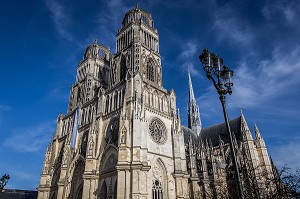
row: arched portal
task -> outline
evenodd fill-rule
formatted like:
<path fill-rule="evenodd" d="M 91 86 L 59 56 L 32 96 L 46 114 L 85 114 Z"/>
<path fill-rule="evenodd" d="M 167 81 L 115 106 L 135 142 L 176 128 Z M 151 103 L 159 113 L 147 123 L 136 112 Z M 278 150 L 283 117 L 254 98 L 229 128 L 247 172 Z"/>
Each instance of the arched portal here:
<path fill-rule="evenodd" d="M 168 195 L 167 190 L 167 175 L 166 170 L 164 164 L 160 158 L 158 158 L 155 163 L 152 172 L 153 177 L 152 180 L 152 199 L 160 199 L 167 198 Z"/>
<path fill-rule="evenodd" d="M 97 195 L 101 198 L 108 198 L 112 199 L 117 198 L 117 194 L 116 196 L 117 190 L 116 191 L 117 184 L 116 186 L 117 172 L 116 167 L 118 155 L 117 149 L 114 144 L 109 144 L 109 145 L 106 150 L 105 150 L 101 159 L 100 166 L 100 170 L 99 181 L 103 184 L 99 183 L 99 188 L 97 189 L 101 191 Z"/>
<path fill-rule="evenodd" d="M 83 175 L 85 167 L 85 164 L 83 160 L 81 159 L 77 159 L 77 163 L 76 161 L 75 166 L 73 173 L 71 182 L 71 186 L 70 191 L 69 198 L 80 199 L 82 198 L 83 180 Z"/>

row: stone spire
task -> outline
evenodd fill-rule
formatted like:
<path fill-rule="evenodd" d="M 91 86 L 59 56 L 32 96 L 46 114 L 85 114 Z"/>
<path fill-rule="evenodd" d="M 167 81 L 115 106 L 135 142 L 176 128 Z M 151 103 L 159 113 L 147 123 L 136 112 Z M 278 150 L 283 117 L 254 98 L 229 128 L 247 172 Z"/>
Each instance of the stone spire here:
<path fill-rule="evenodd" d="M 254 127 L 256 139 L 256 143 L 258 147 L 262 147 L 266 148 L 266 146 L 264 140 L 261 135 L 259 130 L 256 124 L 256 122 L 254 126 Z"/>
<path fill-rule="evenodd" d="M 198 135 L 200 134 L 202 128 L 202 124 L 201 124 L 199 107 L 198 106 L 194 96 L 194 92 L 193 90 L 192 83 L 189 70 L 188 69 L 189 87 L 189 94 L 188 111 L 188 127 L 191 129 Z"/>
<path fill-rule="evenodd" d="M 244 142 L 245 141 L 253 141 L 253 138 L 247 123 L 243 113 L 242 110 L 242 109 L 240 110 L 241 114 L 241 129 Z"/>

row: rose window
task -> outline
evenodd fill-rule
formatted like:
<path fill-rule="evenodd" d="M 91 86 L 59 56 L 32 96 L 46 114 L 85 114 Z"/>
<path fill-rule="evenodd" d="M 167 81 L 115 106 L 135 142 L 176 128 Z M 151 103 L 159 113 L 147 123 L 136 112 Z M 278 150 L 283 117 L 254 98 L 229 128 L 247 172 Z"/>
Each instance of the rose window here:
<path fill-rule="evenodd" d="M 160 120 L 156 118 L 154 120 L 153 118 L 149 125 L 149 130 L 151 138 L 157 143 L 162 144 L 166 141 L 166 128 L 163 122 Z"/>

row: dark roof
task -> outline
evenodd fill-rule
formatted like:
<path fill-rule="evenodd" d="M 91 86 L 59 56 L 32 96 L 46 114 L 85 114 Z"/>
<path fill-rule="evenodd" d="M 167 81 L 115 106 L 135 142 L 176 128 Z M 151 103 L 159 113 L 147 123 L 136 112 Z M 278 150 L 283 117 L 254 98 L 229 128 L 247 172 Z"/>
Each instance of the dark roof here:
<path fill-rule="evenodd" d="M 182 126 L 182 127 L 184 134 L 184 143 L 188 143 L 189 136 L 191 135 L 193 140 L 197 140 L 198 138 L 198 137 L 194 131 L 184 126 Z"/>
<path fill-rule="evenodd" d="M 209 141 L 211 140 L 213 146 L 215 146 L 219 145 L 219 137 L 221 138 L 224 143 L 229 143 L 229 137 L 225 122 L 223 123 L 217 124 L 209 127 L 203 128 L 200 133 L 200 136 L 203 141 Z M 231 132 L 235 134 L 237 140 L 238 142 L 241 138 L 241 116 L 239 117 L 229 121 Z"/>
<path fill-rule="evenodd" d="M 219 136 L 225 144 L 229 142 L 229 138 L 225 122 L 223 123 L 217 124 L 209 127 L 203 128 L 200 133 L 200 137 L 205 143 L 207 139 L 208 143 L 209 142 L 211 141 L 213 146 L 215 146 L 219 145 Z M 241 116 L 239 117 L 229 121 L 230 127 L 232 132 L 234 133 L 237 140 L 238 142 L 241 138 Z M 197 139 L 197 135 L 190 129 L 186 127 L 182 126 L 184 133 L 184 140 L 186 144 L 188 140 L 188 136 L 191 134 L 193 139 Z"/>

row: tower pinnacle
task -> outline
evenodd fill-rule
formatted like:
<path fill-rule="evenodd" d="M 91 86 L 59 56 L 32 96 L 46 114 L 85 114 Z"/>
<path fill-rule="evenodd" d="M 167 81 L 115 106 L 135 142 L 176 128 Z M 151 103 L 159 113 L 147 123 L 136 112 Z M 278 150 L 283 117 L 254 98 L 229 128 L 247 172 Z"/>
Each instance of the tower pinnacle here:
<path fill-rule="evenodd" d="M 199 108 L 195 99 L 192 83 L 190 75 L 190 71 L 188 70 L 189 88 L 189 94 L 188 111 L 188 127 L 191 129 L 198 135 L 200 134 L 202 127 L 201 121 L 200 118 L 200 113 Z"/>

